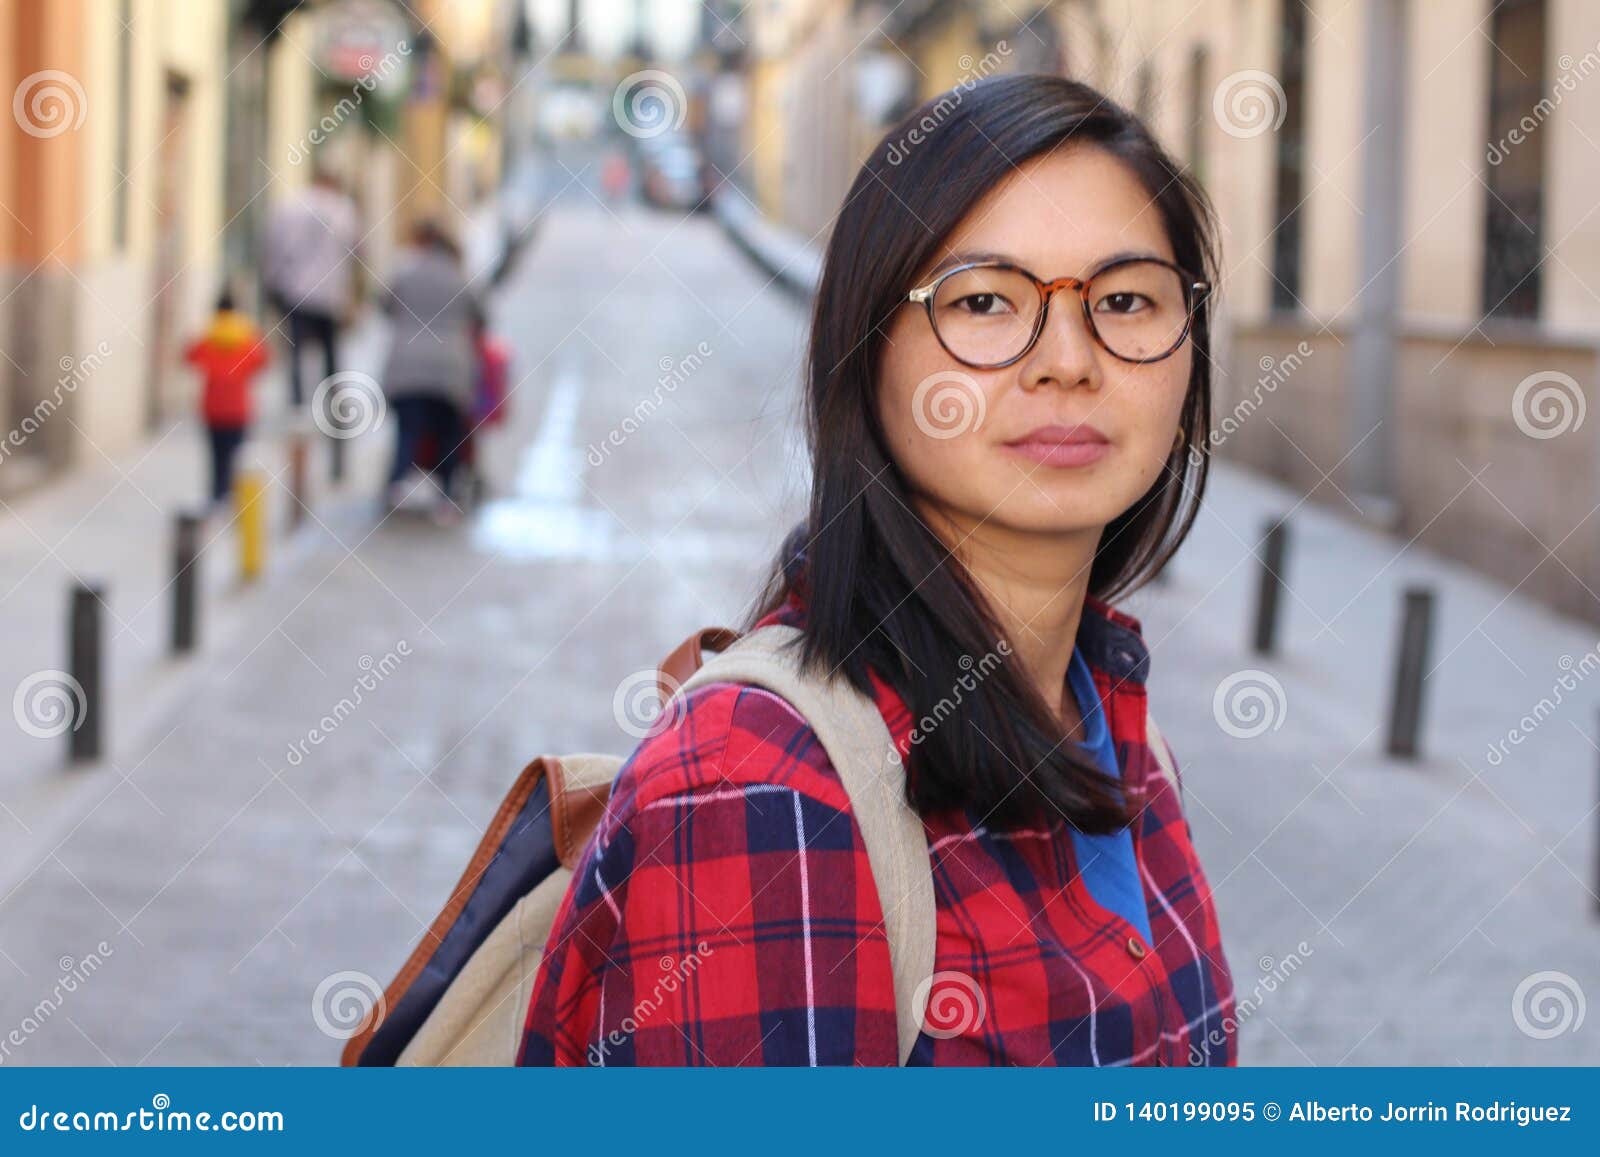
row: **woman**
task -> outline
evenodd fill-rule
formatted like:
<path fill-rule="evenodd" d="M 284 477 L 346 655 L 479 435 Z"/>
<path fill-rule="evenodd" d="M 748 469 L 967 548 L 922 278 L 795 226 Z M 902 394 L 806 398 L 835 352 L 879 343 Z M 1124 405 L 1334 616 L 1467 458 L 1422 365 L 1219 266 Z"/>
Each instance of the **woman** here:
<path fill-rule="evenodd" d="M 1209 405 L 1207 279 L 1215 264 L 1206 199 L 1135 118 L 1086 86 L 1054 77 L 995 78 L 915 112 L 905 125 L 939 123 L 908 151 L 892 132 L 865 163 L 836 222 L 813 315 L 807 401 L 814 474 L 810 518 L 787 545 L 754 621 L 801 626 L 806 660 L 872 694 L 905 760 L 909 800 L 923 819 L 936 898 L 936 973 L 912 1064 L 1233 1064 L 1233 993 L 1210 893 L 1175 792 L 1166 789 L 1145 726 L 1147 651 L 1137 621 L 1108 604 L 1158 571 L 1189 530 L 1204 486 Z M 696 690 L 625 766 L 560 914 L 535 986 L 521 1057 L 524 1064 L 896 1064 L 894 989 L 879 899 L 840 780 L 807 724 L 772 694 L 716 683 Z"/>
<path fill-rule="evenodd" d="M 398 264 L 381 304 L 393 323 L 390 350 L 383 376 L 383 388 L 398 429 L 396 451 L 388 481 L 386 505 L 391 510 L 405 500 L 409 489 L 403 481 L 424 443 L 430 446 L 440 492 L 435 507 L 435 519 L 446 524 L 460 519 L 460 508 L 452 501 L 453 481 L 475 396 L 474 324 L 480 309 L 463 274 L 459 251 L 450 236 L 434 220 L 422 219 L 412 230 L 412 248 Z"/>

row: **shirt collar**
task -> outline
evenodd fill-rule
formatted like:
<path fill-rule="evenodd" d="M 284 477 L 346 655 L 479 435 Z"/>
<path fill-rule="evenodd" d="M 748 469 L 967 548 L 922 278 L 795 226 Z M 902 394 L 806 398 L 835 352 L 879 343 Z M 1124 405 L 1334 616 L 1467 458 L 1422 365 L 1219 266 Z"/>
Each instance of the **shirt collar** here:
<path fill-rule="evenodd" d="M 1091 667 L 1103 671 L 1118 682 L 1146 683 L 1150 654 L 1143 638 L 1141 623 L 1137 618 L 1113 607 L 1096 596 L 1086 596 L 1077 639 L 1077 643 Z"/>

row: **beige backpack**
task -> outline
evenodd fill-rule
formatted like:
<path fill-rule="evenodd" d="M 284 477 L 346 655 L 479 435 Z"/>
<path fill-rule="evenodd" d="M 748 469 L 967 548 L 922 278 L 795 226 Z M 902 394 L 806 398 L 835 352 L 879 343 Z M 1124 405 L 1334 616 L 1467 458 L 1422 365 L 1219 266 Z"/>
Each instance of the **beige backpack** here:
<path fill-rule="evenodd" d="M 506 796 L 445 907 L 387 989 L 360 1033 L 348 1041 L 341 1060 L 344 1065 L 512 1065 L 520 1047 L 535 974 L 579 856 L 600 818 L 623 759 L 612 755 L 541 756 L 526 767 Z M 935 912 L 932 878 L 922 821 L 906 800 L 903 769 L 877 705 L 841 678 L 825 683 L 801 672 L 790 643 L 800 632 L 774 624 L 741 637 L 722 628 L 696 632 L 661 664 L 658 682 L 663 702 L 711 682 L 759 685 L 784 699 L 808 720 L 844 784 L 879 889 L 894 980 L 900 1061 L 904 1064 L 922 1029 L 917 990 L 934 972 Z M 1168 778 L 1177 784 L 1170 757 L 1153 721 L 1147 721 L 1148 738 Z"/>

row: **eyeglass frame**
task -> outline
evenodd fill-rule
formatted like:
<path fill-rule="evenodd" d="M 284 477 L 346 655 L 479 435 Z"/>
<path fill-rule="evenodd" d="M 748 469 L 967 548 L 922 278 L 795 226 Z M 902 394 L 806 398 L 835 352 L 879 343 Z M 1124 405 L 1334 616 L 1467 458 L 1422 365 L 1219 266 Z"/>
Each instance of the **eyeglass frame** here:
<path fill-rule="evenodd" d="M 924 305 L 931 330 L 942 348 L 963 365 L 981 369 L 1001 369 L 1017 363 L 1033 349 L 1043 331 L 1051 300 L 1057 291 L 1070 288 L 1079 292 L 1086 328 L 1096 343 L 1110 355 L 1130 364 L 1152 364 L 1172 356 L 1190 335 L 1196 314 L 1213 286 L 1177 264 L 1155 257 L 1129 256 L 1108 262 L 1083 279 L 1068 277 L 1045 281 L 1021 266 L 1005 261 L 979 261 L 963 263 L 941 272 L 930 282 L 907 292 L 907 303 Z M 1023 348 L 1011 358 L 995 363 L 974 363 L 958 355 L 944 339 L 934 318 L 934 299 L 940 286 L 951 276 L 979 268 L 1003 269 L 1018 273 L 1032 281 L 1040 296 L 1040 309 L 1032 332 Z M 1095 325 L 1087 291 L 1093 281 L 1108 271 L 1134 263 L 1158 264 L 1174 271 L 1182 279 L 1186 296 L 1185 320 L 1182 330 L 1169 349 L 1155 357 L 1140 359 L 1129 358 L 1111 349 Z"/>

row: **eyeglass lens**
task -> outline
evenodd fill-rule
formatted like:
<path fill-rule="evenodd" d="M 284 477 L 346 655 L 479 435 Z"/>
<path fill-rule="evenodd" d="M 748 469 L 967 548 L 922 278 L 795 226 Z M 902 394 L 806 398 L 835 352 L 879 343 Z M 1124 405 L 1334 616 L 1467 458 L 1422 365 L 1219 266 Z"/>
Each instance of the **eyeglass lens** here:
<path fill-rule="evenodd" d="M 1020 271 L 1003 267 L 982 266 L 950 274 L 941 282 L 932 300 L 932 320 L 941 342 L 958 359 L 977 365 L 995 365 L 1018 357 L 1029 347 L 1039 324 L 1041 296 L 1034 282 Z M 1187 282 L 1180 272 L 1157 262 L 1135 261 L 1113 266 L 1092 277 L 1087 293 L 1091 322 L 1102 343 L 1115 355 L 1130 360 L 1149 360 L 1171 352 L 1183 338 L 1190 310 Z"/>

